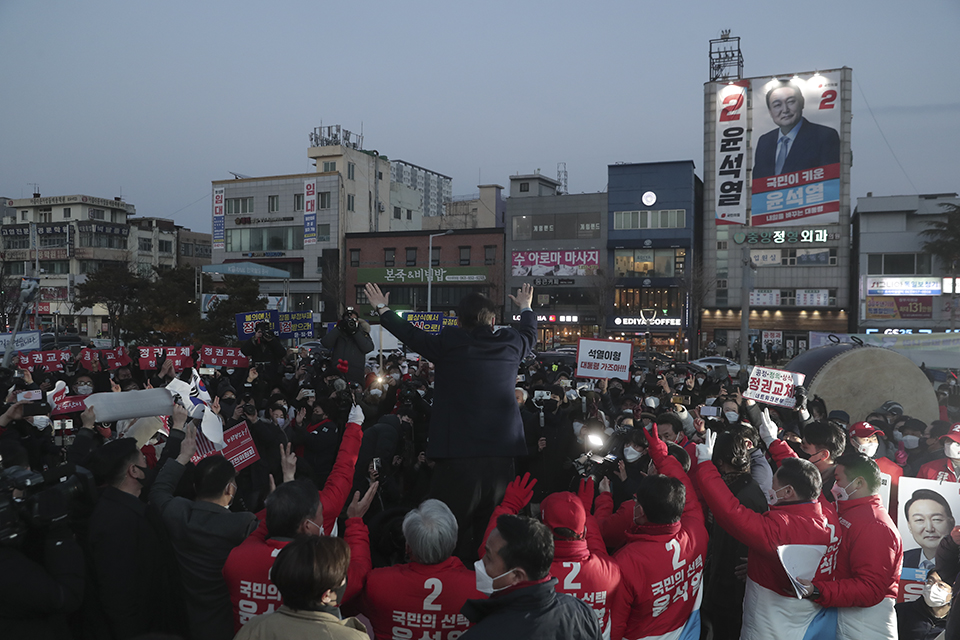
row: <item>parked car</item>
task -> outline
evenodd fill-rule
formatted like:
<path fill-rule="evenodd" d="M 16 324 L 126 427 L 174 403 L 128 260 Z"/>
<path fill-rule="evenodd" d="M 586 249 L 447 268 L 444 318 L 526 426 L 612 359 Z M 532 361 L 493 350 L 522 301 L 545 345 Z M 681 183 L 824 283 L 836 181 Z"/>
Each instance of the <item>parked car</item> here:
<path fill-rule="evenodd" d="M 724 366 L 727 368 L 727 372 L 732 376 L 736 376 L 739 372 L 741 367 L 737 362 L 728 358 L 719 356 L 709 356 L 692 361 L 692 363 L 700 366 L 705 369 L 708 365 L 714 369 L 719 366 Z"/>
<path fill-rule="evenodd" d="M 303 342 L 298 345 L 298 349 L 303 348 L 307 349 L 311 355 L 323 357 L 329 357 L 332 352 L 322 345 L 321 341 L 306 341 L 308 342 Z"/>

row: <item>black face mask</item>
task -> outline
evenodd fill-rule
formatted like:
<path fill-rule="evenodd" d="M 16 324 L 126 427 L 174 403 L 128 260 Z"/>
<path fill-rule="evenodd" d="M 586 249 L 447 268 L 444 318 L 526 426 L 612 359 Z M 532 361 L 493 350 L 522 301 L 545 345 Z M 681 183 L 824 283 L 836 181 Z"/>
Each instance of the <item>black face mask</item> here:
<path fill-rule="evenodd" d="M 801 444 L 793 441 L 788 441 L 787 443 L 800 458 L 808 461 L 811 455 L 804 451 Z"/>
<path fill-rule="evenodd" d="M 339 607 L 341 606 L 347 585 L 346 581 L 340 586 L 332 590 L 336 595 L 336 604 L 320 604 L 317 609 L 318 611 L 322 611 L 339 617 Z"/>
<path fill-rule="evenodd" d="M 609 394 L 613 400 L 618 400 L 622 393 L 622 390 L 618 387 L 614 387 L 609 390 Z"/>
<path fill-rule="evenodd" d="M 221 409 L 220 413 L 225 419 L 229 419 L 233 417 L 237 404 L 235 397 L 230 399 L 221 399 L 220 404 Z"/>
<path fill-rule="evenodd" d="M 149 467 L 137 465 L 132 465 L 143 472 L 144 476 L 143 478 L 134 478 L 139 482 L 141 486 L 144 486 L 146 482 L 146 475 Z"/>
<path fill-rule="evenodd" d="M 543 402 L 543 408 L 545 412 L 552 413 L 556 411 L 560 403 L 556 400 L 550 399 L 552 400 L 547 400 Z"/>

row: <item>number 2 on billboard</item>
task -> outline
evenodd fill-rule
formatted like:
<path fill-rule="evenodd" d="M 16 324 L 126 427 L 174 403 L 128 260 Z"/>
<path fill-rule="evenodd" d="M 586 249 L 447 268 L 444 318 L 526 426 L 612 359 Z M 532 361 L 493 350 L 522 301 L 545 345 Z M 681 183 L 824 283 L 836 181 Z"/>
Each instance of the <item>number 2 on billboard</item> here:
<path fill-rule="evenodd" d="M 737 93 L 735 94 L 729 95 L 723 99 L 723 104 L 727 104 L 733 100 L 734 104 L 723 107 L 719 120 L 721 122 L 732 121 L 736 121 L 740 119 L 740 115 L 736 113 L 743 105 L 743 93 Z"/>
<path fill-rule="evenodd" d="M 834 104 L 837 98 L 837 92 L 834 90 L 827 90 L 822 94 L 821 101 L 819 106 L 819 110 L 834 109 Z"/>

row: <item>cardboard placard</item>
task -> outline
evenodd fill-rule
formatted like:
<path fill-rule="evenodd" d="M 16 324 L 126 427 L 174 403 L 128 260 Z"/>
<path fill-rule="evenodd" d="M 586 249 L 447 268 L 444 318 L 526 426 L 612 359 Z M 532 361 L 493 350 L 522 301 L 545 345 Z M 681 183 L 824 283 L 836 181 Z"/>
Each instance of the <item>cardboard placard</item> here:
<path fill-rule="evenodd" d="M 629 371 L 632 361 L 633 343 L 613 340 L 581 339 L 578 341 L 576 376 L 586 378 L 625 378 L 629 375 Z"/>
<path fill-rule="evenodd" d="M 233 464 L 237 472 L 259 460 L 260 456 L 257 450 L 249 430 L 244 421 L 228 430 L 224 431 L 223 436 L 226 447 L 219 452 L 199 430 L 197 434 L 197 451 L 191 459 L 194 464 L 211 455 L 222 455 Z"/>
<path fill-rule="evenodd" d="M 273 310 L 256 311 L 240 313 L 235 315 L 236 330 L 239 340 L 248 340 L 254 336 L 256 324 L 262 322 L 266 322 L 270 323 L 272 330 L 277 334 L 281 333 L 279 311 Z"/>
<path fill-rule="evenodd" d="M 935 566 L 936 548 L 943 537 L 950 534 L 960 509 L 960 483 L 902 476 L 898 486 L 898 512 L 897 523 L 903 545 L 903 561 L 897 602 L 911 601 L 921 597 L 927 570 L 920 567 L 927 561 Z M 910 506 L 907 514 L 908 502 Z"/>
<path fill-rule="evenodd" d="M 44 371 L 63 371 L 63 362 L 70 359 L 71 353 L 69 349 L 60 349 L 62 350 L 39 351 L 18 354 L 18 366 L 22 369 L 32 369 L 39 366 Z"/>
<path fill-rule="evenodd" d="M 139 368 L 142 370 L 155 370 L 159 368 L 158 361 L 160 354 L 166 352 L 166 359 L 173 361 L 176 370 L 179 371 L 195 366 L 191 355 L 192 347 L 188 346 L 176 346 L 174 347 L 137 347 L 139 359 Z"/>
<path fill-rule="evenodd" d="M 241 352 L 240 348 L 230 347 L 220 347 L 205 345 L 200 349 L 200 361 L 205 365 L 214 366 L 244 368 L 248 368 L 250 365 L 248 358 Z"/>
<path fill-rule="evenodd" d="M 752 370 L 746 389 L 742 392 L 743 397 L 771 405 L 793 408 L 796 403 L 794 392 L 796 386 L 801 385 L 805 377 L 804 374 L 795 372 L 756 366 Z"/>
<path fill-rule="evenodd" d="M 437 312 L 421 312 L 405 311 L 400 314 L 403 319 L 424 331 L 431 334 L 439 334 L 442 329 L 444 314 Z"/>

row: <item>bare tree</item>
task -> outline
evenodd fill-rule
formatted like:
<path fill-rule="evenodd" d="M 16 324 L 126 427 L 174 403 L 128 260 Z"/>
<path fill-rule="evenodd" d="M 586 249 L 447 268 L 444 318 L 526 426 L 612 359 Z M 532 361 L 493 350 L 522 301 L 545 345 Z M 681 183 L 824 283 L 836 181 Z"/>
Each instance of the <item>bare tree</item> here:
<path fill-rule="evenodd" d="M 684 275 L 676 278 L 681 293 L 686 300 L 690 322 L 687 328 L 688 336 L 696 337 L 702 311 L 707 299 L 716 287 L 716 280 L 709 276 L 701 258 L 697 257 L 693 262 L 688 272 Z M 691 340 L 691 359 L 699 354 L 699 345 L 695 340 Z"/>
<path fill-rule="evenodd" d="M 347 295 L 345 280 L 341 272 L 339 260 L 331 259 L 324 257 L 322 267 L 321 297 L 328 305 L 332 306 L 335 318 L 339 318 L 347 305 L 346 302 L 346 293 Z"/>
<path fill-rule="evenodd" d="M 593 298 L 597 308 L 598 316 L 599 337 L 603 338 L 607 336 L 606 328 L 611 308 L 612 310 L 616 292 L 616 278 L 613 273 L 602 268 L 598 268 L 595 276 L 592 280 L 593 284 Z"/>

